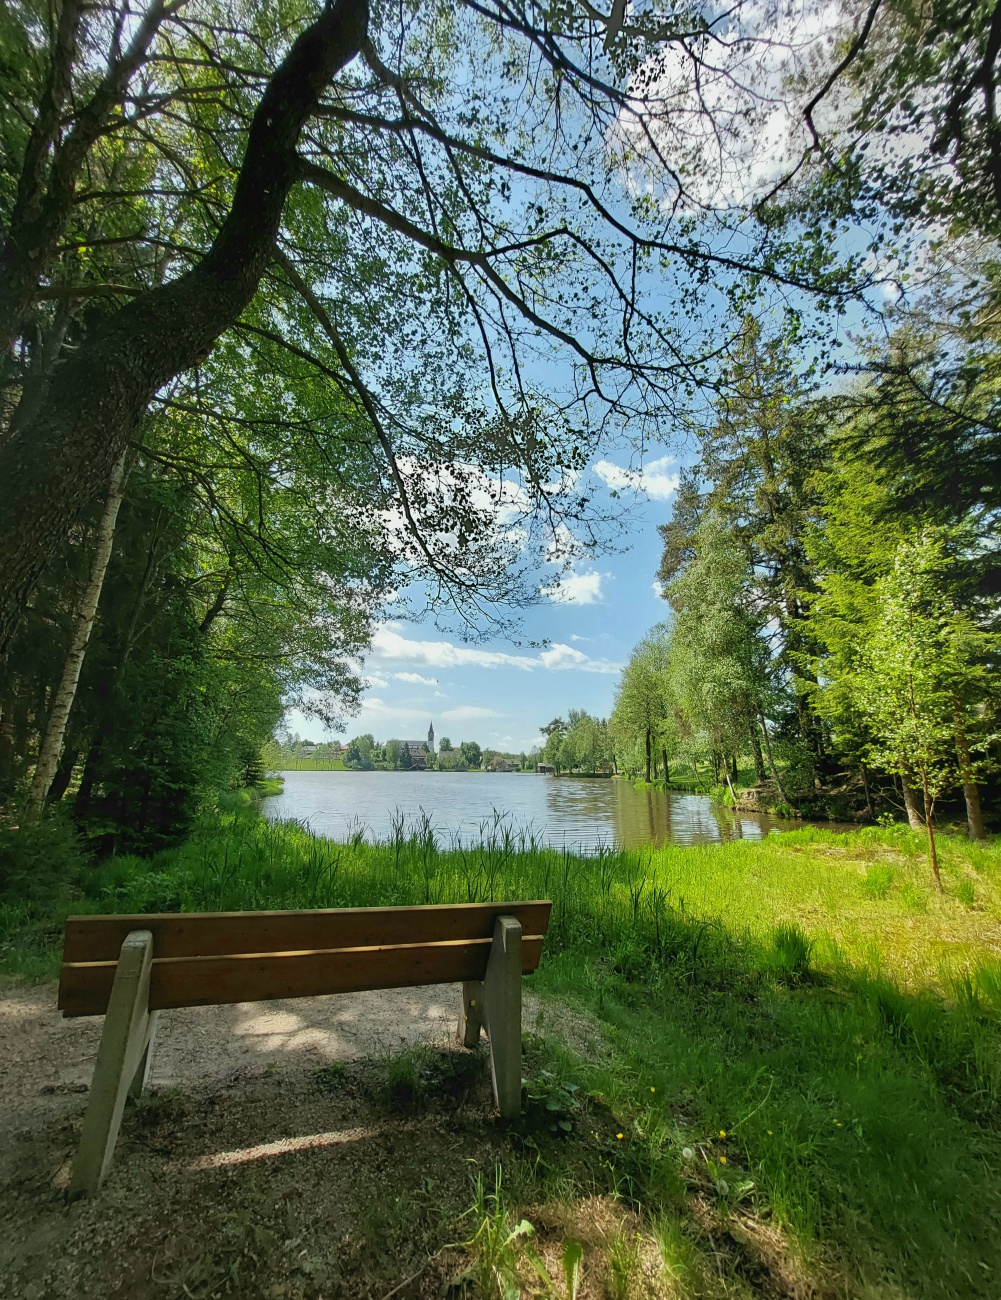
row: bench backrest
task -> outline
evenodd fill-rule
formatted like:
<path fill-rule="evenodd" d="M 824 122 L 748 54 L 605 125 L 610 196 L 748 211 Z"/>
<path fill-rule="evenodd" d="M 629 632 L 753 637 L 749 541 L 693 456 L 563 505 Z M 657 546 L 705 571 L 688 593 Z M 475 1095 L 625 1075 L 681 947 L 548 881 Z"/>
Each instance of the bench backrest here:
<path fill-rule="evenodd" d="M 522 970 L 528 974 L 538 966 L 551 911 L 550 901 L 262 912 L 153 914 L 70 917 L 66 923 L 58 1005 L 67 1017 L 105 1013 L 123 940 L 133 930 L 148 930 L 154 935 L 149 1010 L 264 1000 L 483 979 L 498 915 L 515 916 L 522 926 Z"/>

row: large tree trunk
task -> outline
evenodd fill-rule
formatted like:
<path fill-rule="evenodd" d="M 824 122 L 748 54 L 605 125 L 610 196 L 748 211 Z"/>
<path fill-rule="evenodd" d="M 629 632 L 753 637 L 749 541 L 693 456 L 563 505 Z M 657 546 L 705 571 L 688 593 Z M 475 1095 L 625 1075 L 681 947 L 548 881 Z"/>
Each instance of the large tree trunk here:
<path fill-rule="evenodd" d="M 46 728 L 42 738 L 35 770 L 26 803 L 26 820 L 33 821 L 40 817 L 59 762 L 68 723 L 93 626 L 113 546 L 116 523 L 124 489 L 126 455 L 123 451 L 113 470 L 108 495 L 98 531 L 90 579 L 84 591 L 76 615 L 73 633 L 59 684 L 54 695 Z"/>
<path fill-rule="evenodd" d="M 917 793 L 905 777 L 901 776 L 901 783 L 904 801 L 908 822 L 910 829 L 921 831 L 926 829 L 925 819 L 918 801 Z"/>
<path fill-rule="evenodd" d="M 645 733 L 645 779 L 648 784 L 651 780 L 651 733 L 648 728 Z"/>
<path fill-rule="evenodd" d="M 967 737 L 961 714 L 956 710 L 956 747 L 967 814 L 968 830 L 971 839 L 982 841 L 986 839 L 978 788 L 974 778 Z"/>
<path fill-rule="evenodd" d="M 58 25 L 53 38 L 49 72 L 27 142 L 15 199 L 0 253 L 0 347 L 7 349 L 18 335 L 37 298 L 39 284 L 49 268 L 60 237 L 73 210 L 78 180 L 96 141 L 111 128 L 134 74 L 147 60 L 149 48 L 167 14 L 181 8 L 186 0 L 154 0 L 141 15 L 136 14 L 129 46 L 110 61 L 87 102 L 73 104 L 68 129 L 65 101 L 72 92 L 73 67 L 77 59 L 80 19 L 86 7 L 77 0 L 61 0 Z M 93 54 L 87 53 L 93 69 Z"/>
<path fill-rule="evenodd" d="M 219 335 L 237 319 L 252 299 L 273 252 L 286 199 L 298 175 L 297 145 L 303 128 L 333 76 L 357 54 L 367 29 L 366 0 L 336 0 L 297 40 L 271 78 L 253 120 L 231 209 L 210 250 L 197 266 L 179 278 L 139 296 L 109 319 L 53 376 L 45 406 L 36 418 L 22 425 L 0 453 L 0 655 L 4 655 L 45 564 L 87 506 L 101 494 L 154 394 L 171 378 L 204 360 Z"/>

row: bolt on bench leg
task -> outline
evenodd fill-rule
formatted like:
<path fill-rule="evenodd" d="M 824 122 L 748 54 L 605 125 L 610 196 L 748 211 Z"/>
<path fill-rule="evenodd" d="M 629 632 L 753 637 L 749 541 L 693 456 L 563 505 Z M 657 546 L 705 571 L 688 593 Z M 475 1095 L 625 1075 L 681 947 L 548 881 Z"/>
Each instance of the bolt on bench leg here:
<path fill-rule="evenodd" d="M 483 986 L 484 1023 L 489 1037 L 492 1080 L 496 1104 L 502 1117 L 509 1118 L 519 1116 L 521 1109 L 521 999 L 522 975 L 522 926 L 516 918 L 509 916 L 498 916 Z"/>
<path fill-rule="evenodd" d="M 80 1145 L 73 1168 L 69 1191 L 71 1196 L 95 1193 L 110 1166 L 127 1096 L 131 1090 L 135 1096 L 141 1091 L 148 1075 L 156 1017 L 148 1008 L 154 937 L 150 931 L 137 930 L 130 932 L 123 943 L 107 1011 L 86 1111 Z"/>

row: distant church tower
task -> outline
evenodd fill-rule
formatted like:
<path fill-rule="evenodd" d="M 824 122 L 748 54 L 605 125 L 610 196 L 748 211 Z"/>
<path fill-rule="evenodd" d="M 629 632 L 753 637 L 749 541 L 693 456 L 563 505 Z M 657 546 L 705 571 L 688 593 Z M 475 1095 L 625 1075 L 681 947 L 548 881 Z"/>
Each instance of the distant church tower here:
<path fill-rule="evenodd" d="M 435 754 L 435 740 L 433 727 L 433 723 L 430 723 L 427 735 L 427 743 L 428 749 L 431 754 Z"/>

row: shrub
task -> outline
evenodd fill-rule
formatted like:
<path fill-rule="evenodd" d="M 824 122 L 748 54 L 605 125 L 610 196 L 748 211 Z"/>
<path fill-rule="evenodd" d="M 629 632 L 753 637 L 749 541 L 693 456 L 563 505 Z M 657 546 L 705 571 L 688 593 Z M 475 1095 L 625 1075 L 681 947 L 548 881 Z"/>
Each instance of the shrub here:
<path fill-rule="evenodd" d="M 50 896 L 62 883 L 78 875 L 86 865 L 87 861 L 72 825 L 66 817 L 58 813 L 46 817 L 39 824 L 18 828 L 8 827 L 0 828 L 0 897 L 37 900 Z"/>

